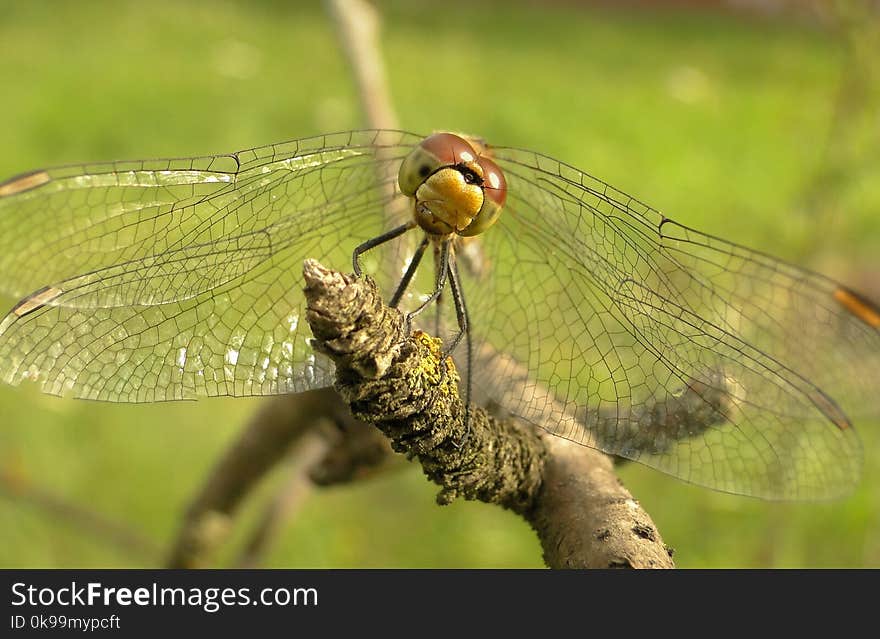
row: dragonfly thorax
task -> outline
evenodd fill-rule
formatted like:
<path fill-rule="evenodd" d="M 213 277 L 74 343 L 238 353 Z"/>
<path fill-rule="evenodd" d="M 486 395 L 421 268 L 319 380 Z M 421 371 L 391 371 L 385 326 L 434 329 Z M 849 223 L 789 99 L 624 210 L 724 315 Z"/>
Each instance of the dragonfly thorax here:
<path fill-rule="evenodd" d="M 489 158 L 481 155 L 463 138 L 450 133 L 437 133 L 423 140 L 401 163 L 398 179 L 402 193 L 413 198 L 415 222 L 429 234 L 445 236 L 451 235 L 472 236 L 482 233 L 498 219 L 506 197 L 506 181 L 500 168 Z"/>

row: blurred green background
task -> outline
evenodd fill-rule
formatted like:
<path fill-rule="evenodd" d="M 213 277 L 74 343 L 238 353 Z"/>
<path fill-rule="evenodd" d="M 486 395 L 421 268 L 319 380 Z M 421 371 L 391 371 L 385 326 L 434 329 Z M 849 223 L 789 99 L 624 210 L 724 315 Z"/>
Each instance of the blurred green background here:
<path fill-rule="evenodd" d="M 612 10 L 562 2 L 541 8 L 538 3 L 406 2 L 382 2 L 384 54 L 402 127 L 417 131 L 447 129 L 477 132 L 496 143 L 537 149 L 588 170 L 692 226 L 792 259 L 877 293 L 880 268 L 880 155 L 877 30 L 854 2 L 827 5 L 822 18 L 676 9 Z M 0 177 L 60 162 L 219 153 L 364 124 L 348 71 L 330 23 L 319 3 L 173 1 L 141 2 L 0 3 L 0 122 Z M 239 399 L 156 405 L 106 405 L 41 396 L 32 389 L 1 387 L 0 392 L 0 463 L 9 475 L 124 523 L 164 547 L 176 530 L 182 510 L 209 468 L 260 401 Z M 270 551 L 265 564 L 278 567 L 541 566 L 540 549 L 530 530 L 518 517 L 481 504 L 434 505 L 435 489 L 414 466 L 370 481 L 313 493 Z M 653 517 L 680 567 L 880 566 L 880 424 L 858 424 L 866 450 L 866 475 L 853 497 L 836 503 L 778 504 L 725 495 L 690 486 L 632 463 L 620 473 Z M 132 566 L 149 564 L 9 493 L 0 493 L 0 567 Z M 242 514 L 237 530 L 245 530 L 263 506 L 256 498 Z M 259 493 L 267 499 L 279 477 L 270 477 Z"/>

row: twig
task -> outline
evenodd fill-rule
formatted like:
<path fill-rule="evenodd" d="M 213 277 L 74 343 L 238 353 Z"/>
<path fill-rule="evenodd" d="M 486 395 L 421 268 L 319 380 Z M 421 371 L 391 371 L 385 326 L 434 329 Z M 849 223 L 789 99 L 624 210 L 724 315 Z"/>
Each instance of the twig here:
<path fill-rule="evenodd" d="M 148 565 L 152 565 L 160 555 L 159 547 L 152 541 L 126 524 L 115 521 L 102 514 L 78 504 L 45 488 L 35 485 L 20 473 L 16 472 L 5 466 L 0 473 L 0 492 L 10 498 L 31 506 L 60 521 L 84 533 L 90 540 L 100 543 L 108 543 L 130 557 L 134 557 Z"/>
<path fill-rule="evenodd" d="M 236 563 L 237 567 L 246 568 L 258 567 L 265 553 L 284 524 L 303 503 L 314 485 L 310 477 L 310 468 L 323 458 L 331 447 L 329 439 L 314 431 L 304 434 L 289 455 L 287 465 L 290 469 L 289 475 L 275 496 L 266 507 L 258 523 L 244 545 Z"/>
<path fill-rule="evenodd" d="M 397 129 L 397 120 L 392 103 L 380 52 L 379 39 L 379 17 L 374 7 L 362 0 L 327 0 L 327 6 L 336 26 L 339 38 L 352 69 L 362 107 L 370 128 L 383 129 Z"/>
<path fill-rule="evenodd" d="M 543 546 L 545 560 L 550 567 L 672 567 L 671 555 L 649 517 L 620 483 L 607 456 L 551 437 L 540 437 L 535 429 L 512 420 L 499 420 L 479 408 L 472 409 L 469 434 L 462 423 L 463 407 L 457 391 L 457 374 L 450 360 L 441 361 L 438 340 L 417 332 L 406 338 L 401 314 L 385 306 L 372 280 L 362 280 L 326 269 L 313 260 L 305 261 L 307 319 L 316 338 L 314 347 L 332 358 L 337 368 L 336 388 L 358 418 L 374 424 L 391 438 L 394 449 L 417 457 L 428 477 L 443 487 L 437 501 L 447 503 L 457 496 L 498 504 L 522 515 L 535 529 Z"/>
<path fill-rule="evenodd" d="M 340 44 L 347 58 L 367 126 L 374 129 L 396 129 L 399 127 L 381 54 L 380 37 L 381 20 L 378 12 L 367 0 L 326 0 L 326 7 L 335 27 Z M 329 473 L 324 477 L 313 476 L 314 481 L 324 484 L 351 479 L 365 467 L 375 470 L 388 468 L 395 459 L 386 438 L 374 428 L 347 429 L 347 431 L 325 461 L 324 468 Z M 401 212 L 395 208 L 395 201 L 389 197 L 394 193 L 394 181 L 380 172 L 376 177 L 378 182 L 386 185 L 389 202 L 384 211 L 385 225 L 388 229 L 403 222 L 397 218 Z M 391 280 L 403 259 L 403 245 L 399 244 L 382 252 L 381 267 Z M 386 170 L 393 174 L 394 167 L 388 163 Z M 377 148 L 377 158 L 381 158 L 383 150 Z"/>
<path fill-rule="evenodd" d="M 287 455 L 290 446 L 321 419 L 328 419 L 334 422 L 350 419 L 345 408 L 331 388 L 303 393 L 273 397 L 264 403 L 236 441 L 232 444 L 209 474 L 199 492 L 189 505 L 167 561 L 169 567 L 199 567 L 207 564 L 216 546 L 226 539 L 234 513 L 241 502 L 265 474 Z"/>

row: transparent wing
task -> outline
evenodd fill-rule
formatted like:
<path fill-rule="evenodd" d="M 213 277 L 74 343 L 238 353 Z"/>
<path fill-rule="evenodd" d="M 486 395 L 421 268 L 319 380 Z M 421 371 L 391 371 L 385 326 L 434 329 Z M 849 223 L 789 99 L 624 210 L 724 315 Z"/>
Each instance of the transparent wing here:
<path fill-rule="evenodd" d="M 302 317 L 301 266 L 304 258 L 316 256 L 347 269 L 354 246 L 388 228 L 387 210 L 402 197 L 395 190 L 396 171 L 403 156 L 422 138 L 403 132 L 357 131 L 310 138 L 222 155 L 194 158 L 82 165 L 37 171 L 0 183 L 0 290 L 21 299 L 0 323 L 0 377 L 11 384 L 34 379 L 45 392 L 101 400 L 131 402 L 168 400 L 220 395 L 260 395 L 303 390 L 332 384 L 330 363 L 316 357 L 306 340 L 311 335 Z"/>
<path fill-rule="evenodd" d="M 880 313 L 870 303 L 832 281 L 764 255 L 681 226 L 613 188 L 551 158 L 525 151 L 495 148 L 494 152 L 508 179 L 508 202 L 499 223 L 483 236 L 483 252 L 493 264 L 481 277 L 463 275 L 479 361 L 473 372 L 475 385 L 505 408 L 562 437 L 652 466 L 688 481 L 731 492 L 778 499 L 827 498 L 850 491 L 860 475 L 861 447 L 848 415 L 880 412 Z"/>
<path fill-rule="evenodd" d="M 471 374 L 476 385 L 511 411 L 558 435 L 654 466 L 684 479 L 726 491 L 785 499 L 836 496 L 850 489 L 860 474 L 861 449 L 848 415 L 878 412 L 877 393 L 880 311 L 858 295 L 825 278 L 684 227 L 598 181 L 552 159 L 522 150 L 496 149 L 509 181 L 508 207 L 499 224 L 471 247 L 459 246 L 478 360 Z M 0 288 L 22 299 L 0 323 L 0 377 L 13 384 L 29 378 L 51 393 L 114 401 L 154 401 L 212 395 L 260 395 L 319 387 L 331 383 L 331 365 L 312 354 L 303 322 L 299 274 L 303 258 L 314 255 L 346 269 L 353 246 L 395 224 L 386 213 L 404 200 L 395 190 L 395 173 L 402 158 L 421 138 L 407 133 L 364 131 L 317 137 L 220 156 L 69 167 L 35 172 L 0 183 Z M 365 263 L 390 293 L 402 265 L 394 258 L 389 269 Z M 407 303 L 416 303 L 433 278 L 424 268 Z M 399 241 L 397 251 L 412 251 L 412 237 Z M 420 320 L 428 331 L 436 327 L 424 315 Z M 446 326 L 454 318 L 445 302 Z"/>

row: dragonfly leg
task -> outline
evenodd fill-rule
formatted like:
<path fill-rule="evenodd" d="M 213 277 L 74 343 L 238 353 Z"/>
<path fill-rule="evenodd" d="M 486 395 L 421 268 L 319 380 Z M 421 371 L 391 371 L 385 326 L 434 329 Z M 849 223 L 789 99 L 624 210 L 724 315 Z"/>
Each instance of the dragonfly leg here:
<path fill-rule="evenodd" d="M 402 235 L 409 230 L 415 227 L 416 223 L 411 221 L 367 241 L 357 246 L 353 252 L 352 259 L 354 272 L 358 277 L 362 277 L 362 271 L 359 260 L 362 254 L 378 246 L 396 238 Z"/>
<path fill-rule="evenodd" d="M 435 308 L 434 335 L 436 337 L 440 337 L 442 314 L 442 308 L 444 300 L 445 299 L 442 290 L 436 301 Z M 439 276 L 440 264 L 440 247 L 435 242 L 433 254 L 434 252 L 435 280 L 438 274 Z"/>
<path fill-rule="evenodd" d="M 444 298 L 442 292 L 438 297 L 436 304 L 435 314 L 434 329 L 434 336 L 439 337 L 441 330 L 441 319 L 442 309 Z"/>
<path fill-rule="evenodd" d="M 444 356 L 451 355 L 460 343 L 463 337 L 469 337 L 469 319 L 461 285 L 457 264 L 453 258 L 449 271 L 450 286 L 456 313 L 459 330 L 457 334 L 443 350 Z M 470 342 L 468 338 L 468 349 Z"/>
<path fill-rule="evenodd" d="M 410 283 L 423 257 L 425 251 L 429 243 L 429 238 L 426 236 L 415 252 L 398 286 L 389 303 L 390 308 L 397 308 L 403 295 Z"/>
<path fill-rule="evenodd" d="M 438 272 L 434 292 L 417 308 L 405 317 L 407 333 L 411 332 L 413 319 L 423 312 L 429 305 L 437 300 L 445 286 L 449 270 L 449 265 L 450 245 L 451 241 L 447 240 L 441 245 L 440 262 L 440 268 Z"/>
<path fill-rule="evenodd" d="M 462 440 L 456 446 L 460 448 L 465 444 L 470 434 L 470 402 L 472 391 L 472 371 L 473 357 L 472 338 L 469 326 L 469 318 L 456 261 L 453 257 L 449 271 L 450 287 L 455 307 L 459 331 L 448 347 L 444 351 L 444 358 L 452 353 L 464 336 L 466 344 L 466 359 L 464 409 L 464 422 L 465 430 Z"/>

